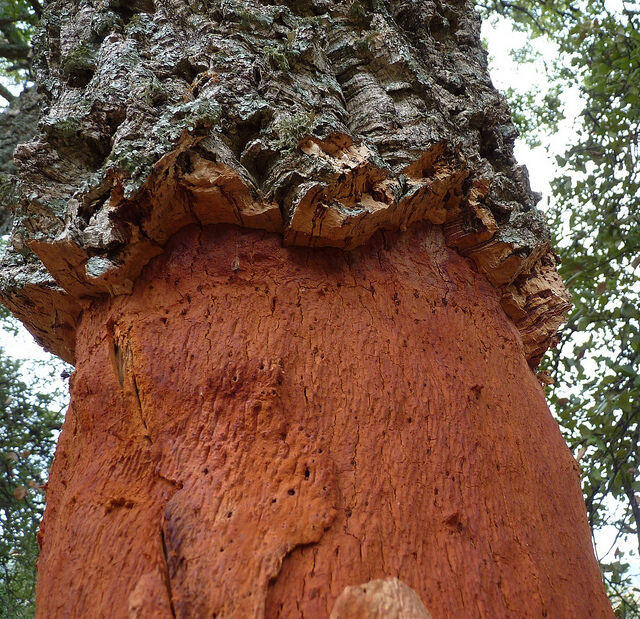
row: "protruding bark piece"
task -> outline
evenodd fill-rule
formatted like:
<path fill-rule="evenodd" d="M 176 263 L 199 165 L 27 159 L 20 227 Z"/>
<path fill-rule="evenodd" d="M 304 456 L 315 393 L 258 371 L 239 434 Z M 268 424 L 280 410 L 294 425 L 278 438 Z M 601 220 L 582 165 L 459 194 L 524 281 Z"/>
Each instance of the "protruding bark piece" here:
<path fill-rule="evenodd" d="M 374 580 L 361 585 L 347 587 L 338 598 L 331 612 L 330 619 L 433 619 L 416 592 L 395 577 L 382 580 Z"/>
<path fill-rule="evenodd" d="M 553 252 L 549 252 L 538 261 L 526 275 L 518 277 L 512 284 L 503 288 L 502 297 L 502 307 L 521 333 L 525 349 L 525 354 L 531 365 L 537 365 L 546 351 L 547 345 L 555 340 L 557 331 L 563 323 L 570 306 L 571 299 L 556 269 L 556 259 Z"/>
<path fill-rule="evenodd" d="M 227 223 L 279 232 L 287 245 L 328 246 L 351 249 L 367 242 L 377 230 L 403 230 L 422 221 L 445 225 L 448 240 L 500 289 L 519 279 L 519 293 L 527 293 L 526 282 L 549 249 L 548 234 L 524 169 L 513 160 L 514 129 L 505 100 L 491 86 L 480 38 L 480 24 L 471 0 L 428 2 L 424 0 L 265 2 L 254 0 L 196 3 L 179 0 L 157 0 L 132 3 L 58 0 L 49 2 L 35 46 L 38 83 L 47 104 L 38 135 L 16 151 L 20 179 L 11 247 L 1 266 L 0 297 L 46 347 L 73 362 L 73 329 L 85 299 L 128 293 L 144 265 L 184 226 Z M 524 327 L 534 365 L 550 343 L 566 303 L 566 294 L 555 287 L 548 297 L 560 295 L 565 302 L 539 307 L 544 294 L 535 296 L 537 328 Z M 64 328 L 54 310 L 66 294 Z"/>

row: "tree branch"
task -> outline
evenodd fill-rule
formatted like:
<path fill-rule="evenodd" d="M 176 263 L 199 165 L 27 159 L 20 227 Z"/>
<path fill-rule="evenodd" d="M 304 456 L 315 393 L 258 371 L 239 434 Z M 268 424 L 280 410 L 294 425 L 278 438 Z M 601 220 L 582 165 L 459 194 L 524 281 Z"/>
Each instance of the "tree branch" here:
<path fill-rule="evenodd" d="M 8 89 L 1 84 L 0 85 L 0 96 L 6 100 L 10 103 L 14 101 L 16 98 Z"/>
<path fill-rule="evenodd" d="M 25 22 L 31 24 L 34 22 L 34 16 L 28 13 L 21 13 L 14 17 L 4 17 L 0 18 L 0 27 L 14 24 L 17 22 Z"/>
<path fill-rule="evenodd" d="M 29 46 L 27 45 L 8 43 L 0 43 L 0 56 L 10 60 L 25 60 L 28 58 L 30 50 Z"/>

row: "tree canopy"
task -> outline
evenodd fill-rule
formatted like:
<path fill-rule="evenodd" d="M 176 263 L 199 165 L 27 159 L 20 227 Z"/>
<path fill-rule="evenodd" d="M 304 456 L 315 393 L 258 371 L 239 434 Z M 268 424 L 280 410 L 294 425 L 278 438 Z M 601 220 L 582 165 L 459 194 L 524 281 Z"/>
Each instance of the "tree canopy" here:
<path fill-rule="evenodd" d="M 56 402 L 58 394 L 48 385 L 24 376 L 20 362 L 11 358 L 0 349 L 0 618 L 14 619 L 33 616 L 35 595 L 35 565 L 38 554 L 37 534 L 44 507 L 44 488 L 63 414 Z M 0 318 L 5 328 L 7 316 L 3 309 Z"/>
<path fill-rule="evenodd" d="M 30 0 L 0 0 L 0 73 L 16 82 L 24 81 L 30 74 L 30 40 L 34 30 L 43 11 L 46 1 Z M 15 96 L 0 82 L 0 96 L 11 102 Z"/>

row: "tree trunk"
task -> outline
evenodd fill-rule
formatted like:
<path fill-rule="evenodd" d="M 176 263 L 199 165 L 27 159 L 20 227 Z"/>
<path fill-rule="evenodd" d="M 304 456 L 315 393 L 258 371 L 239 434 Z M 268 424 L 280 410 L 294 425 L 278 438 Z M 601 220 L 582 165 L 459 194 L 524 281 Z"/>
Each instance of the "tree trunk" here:
<path fill-rule="evenodd" d="M 591 547 L 575 465 L 545 404 L 543 390 L 527 366 L 519 336 L 501 310 L 497 293 L 464 259 L 445 247 L 440 229 L 424 223 L 406 232 L 380 235 L 356 251 L 284 249 L 275 235 L 228 227 L 186 228 L 144 271 L 131 294 L 94 303 L 80 323 L 73 397 L 48 489 L 38 590 L 40 616 L 145 616 L 212 617 L 294 616 L 327 617 L 334 601 L 346 586 L 396 576 L 418 593 L 434 617 L 493 616 L 606 616 L 608 607 Z"/>
<path fill-rule="evenodd" d="M 76 364 L 69 410 L 48 486 L 38 581 L 38 616 L 162 617 L 288 616 L 611 616 L 590 541 L 576 465 L 551 417 L 534 369 L 562 321 L 569 304 L 526 173 L 511 156 L 514 131 L 506 105 L 490 84 L 471 2 L 212 2 L 145 0 L 133 3 L 51 2 L 35 47 L 39 86 L 47 100 L 39 135 L 16 151 L 19 191 L 11 249 L 5 257 L 1 297 L 45 345 Z"/>

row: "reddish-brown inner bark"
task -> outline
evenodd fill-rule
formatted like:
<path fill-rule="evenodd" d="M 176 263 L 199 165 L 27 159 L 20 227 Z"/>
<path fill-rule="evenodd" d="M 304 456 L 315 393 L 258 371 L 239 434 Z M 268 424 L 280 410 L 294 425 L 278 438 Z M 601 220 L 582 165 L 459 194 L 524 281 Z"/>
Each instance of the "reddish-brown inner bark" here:
<path fill-rule="evenodd" d="M 131 295 L 97 301 L 83 315 L 77 339 L 77 370 L 72 383 L 72 400 L 48 486 L 38 584 L 38 616 L 149 616 L 326 617 L 344 587 L 394 575 L 416 591 L 434 617 L 507 616 L 609 616 L 611 612 L 593 555 L 576 466 L 545 403 L 544 392 L 525 361 L 520 336 L 501 308 L 495 289 L 455 252 L 445 247 L 440 228 L 420 225 L 405 233 L 378 235 L 367 246 L 351 251 L 283 248 L 277 235 L 228 227 L 184 229 L 144 271 Z"/>

